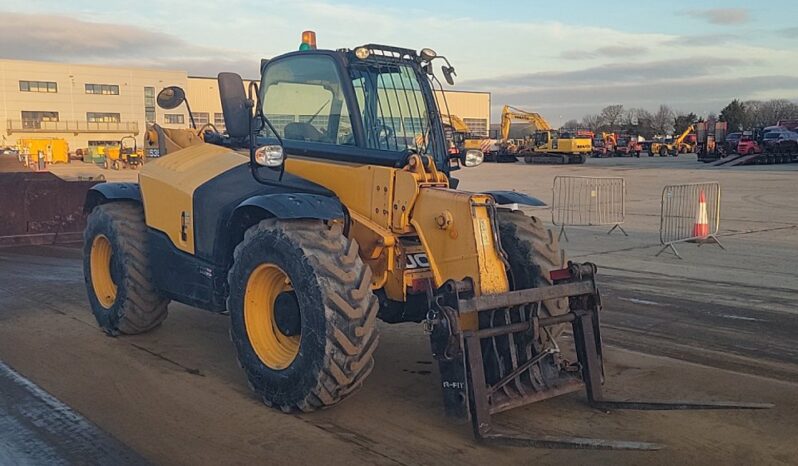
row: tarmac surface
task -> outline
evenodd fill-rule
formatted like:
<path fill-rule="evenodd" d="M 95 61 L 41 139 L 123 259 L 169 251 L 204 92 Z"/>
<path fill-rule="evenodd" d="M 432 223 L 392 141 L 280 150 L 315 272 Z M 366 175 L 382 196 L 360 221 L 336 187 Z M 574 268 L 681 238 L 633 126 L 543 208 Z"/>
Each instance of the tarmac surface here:
<path fill-rule="evenodd" d="M 0 360 L 103 430 L 103 437 L 120 442 L 146 460 L 159 464 L 241 464 L 245 463 L 312 464 L 549 464 L 795 464 L 798 460 L 798 319 L 798 224 L 796 164 L 710 169 L 689 156 L 675 158 L 592 159 L 584 166 L 533 166 L 521 164 L 491 164 L 455 172 L 465 190 L 514 189 L 551 201 L 551 184 L 555 175 L 624 176 L 627 186 L 626 237 L 602 227 L 568 227 L 569 242 L 561 244 L 571 259 L 598 263 L 604 304 L 603 324 L 607 364 L 605 392 L 615 399 L 723 400 L 773 402 L 775 409 L 751 411 L 602 411 L 589 408 L 580 392 L 494 416 L 495 423 L 528 433 L 658 442 L 666 447 L 657 452 L 560 450 L 502 447 L 474 442 L 467 426 L 452 424 L 442 413 L 437 371 L 419 324 L 379 325 L 382 333 L 374 370 L 361 391 L 337 407 L 308 415 L 286 415 L 266 408 L 251 395 L 228 340 L 228 318 L 173 303 L 166 323 L 149 334 L 111 339 L 98 330 L 87 305 L 79 249 L 56 246 L 0 248 Z M 718 180 L 723 191 L 720 239 L 724 246 L 686 244 L 677 246 L 683 260 L 666 253 L 658 257 L 659 201 L 663 185 Z M 60 168 L 68 176 L 84 176 L 85 167 L 74 164 Z M 531 212 L 550 222 L 550 211 L 538 208 Z M 122 171 L 113 176 L 135 177 L 135 173 Z"/>

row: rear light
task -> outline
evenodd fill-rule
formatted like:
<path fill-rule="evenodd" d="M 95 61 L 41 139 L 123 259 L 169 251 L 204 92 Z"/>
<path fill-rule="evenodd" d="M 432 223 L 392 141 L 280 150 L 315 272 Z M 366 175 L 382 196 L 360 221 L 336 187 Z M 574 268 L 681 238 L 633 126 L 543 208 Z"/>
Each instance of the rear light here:
<path fill-rule="evenodd" d="M 414 294 L 426 292 L 432 289 L 431 278 L 415 278 L 412 279 L 408 288 L 410 292 Z"/>

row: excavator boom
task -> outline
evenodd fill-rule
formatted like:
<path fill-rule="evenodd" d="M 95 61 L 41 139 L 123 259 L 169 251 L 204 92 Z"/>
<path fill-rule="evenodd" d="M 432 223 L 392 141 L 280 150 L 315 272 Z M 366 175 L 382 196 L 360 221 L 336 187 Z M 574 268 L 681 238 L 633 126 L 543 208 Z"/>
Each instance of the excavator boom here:
<path fill-rule="evenodd" d="M 442 121 L 444 126 L 448 126 L 452 128 L 454 132 L 465 133 L 469 133 L 470 129 L 461 117 L 453 114 L 441 114 Z"/>
<path fill-rule="evenodd" d="M 528 112 L 505 104 L 502 111 L 501 132 L 501 138 L 504 140 L 509 139 L 510 127 L 513 120 L 518 120 L 527 121 L 535 125 L 536 131 L 542 131 L 551 130 L 552 128 L 548 122 L 540 114 L 533 112 Z"/>

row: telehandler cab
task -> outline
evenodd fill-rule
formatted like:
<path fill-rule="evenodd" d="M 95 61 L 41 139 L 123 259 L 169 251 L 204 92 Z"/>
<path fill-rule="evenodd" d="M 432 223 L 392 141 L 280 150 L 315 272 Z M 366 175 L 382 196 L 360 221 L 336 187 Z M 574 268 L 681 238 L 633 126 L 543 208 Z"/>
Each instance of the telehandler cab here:
<path fill-rule="evenodd" d="M 170 299 L 230 316 L 230 335 L 252 389 L 266 405 L 288 412 L 307 412 L 333 405 L 356 392 L 372 369 L 378 338 L 377 317 L 388 322 L 423 322 L 440 369 L 446 413 L 471 421 L 477 437 L 532 445 L 601 448 L 657 448 L 654 444 L 570 438 L 531 438 L 499 432 L 491 427 L 490 414 L 586 387 L 592 404 L 612 406 L 601 398 L 602 362 L 598 321 L 600 304 L 593 265 L 566 263 L 554 236 L 537 218 L 504 208 L 508 204 L 542 205 L 539 200 L 514 192 L 475 193 L 458 190 L 453 170 L 480 164 L 482 152 L 468 152 L 453 158 L 447 152 L 440 115 L 433 91 L 433 62 L 441 59 L 444 77 L 451 83 L 455 68 L 430 49 L 414 50 L 371 44 L 354 49 L 318 50 L 308 42 L 301 50 L 262 62 L 260 84 L 250 84 L 248 98 L 240 76 L 223 72 L 218 79 L 227 133 L 151 127 L 146 137 L 163 155 L 142 166 L 138 183 L 104 183 L 93 188 L 87 196 L 84 272 L 91 307 L 101 328 L 110 335 L 135 334 L 156 328 L 166 317 Z M 573 331 L 579 360 L 570 363 L 560 351 L 557 340 L 567 324 Z M 186 97 L 180 88 L 166 88 L 157 96 L 160 107 L 176 108 Z"/>

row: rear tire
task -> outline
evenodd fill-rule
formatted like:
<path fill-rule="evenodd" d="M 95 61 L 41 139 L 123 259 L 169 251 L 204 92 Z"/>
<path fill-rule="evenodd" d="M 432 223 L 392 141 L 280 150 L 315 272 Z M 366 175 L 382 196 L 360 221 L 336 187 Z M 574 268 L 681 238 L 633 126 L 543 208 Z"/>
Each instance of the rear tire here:
<path fill-rule="evenodd" d="M 253 390 L 265 404 L 285 412 L 312 411 L 336 404 L 359 388 L 373 368 L 373 354 L 378 342 L 376 323 L 378 301 L 371 289 L 371 270 L 362 262 L 356 240 L 345 238 L 341 224 L 329 226 L 318 220 L 286 221 L 267 219 L 248 229 L 243 240 L 235 249 L 233 265 L 228 275 L 230 292 L 226 306 L 231 316 L 231 337 L 237 351 L 237 356 Z M 288 290 L 295 296 L 296 307 L 292 311 L 296 317 L 294 331 L 285 333 L 278 322 L 280 311 L 276 298 L 263 298 L 265 288 L 258 284 L 258 271 L 264 267 L 280 269 L 285 278 L 280 295 Z M 265 302 L 266 306 L 254 306 Z M 287 338 L 290 344 L 283 344 Z"/>
<path fill-rule="evenodd" d="M 84 255 L 83 268 L 90 306 L 99 325 L 108 335 L 144 333 L 160 325 L 167 316 L 168 299 L 161 296 L 152 282 L 147 234 L 143 208 L 137 204 L 122 202 L 114 202 L 97 206 L 87 218 L 87 224 L 84 234 Z"/>

